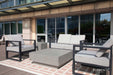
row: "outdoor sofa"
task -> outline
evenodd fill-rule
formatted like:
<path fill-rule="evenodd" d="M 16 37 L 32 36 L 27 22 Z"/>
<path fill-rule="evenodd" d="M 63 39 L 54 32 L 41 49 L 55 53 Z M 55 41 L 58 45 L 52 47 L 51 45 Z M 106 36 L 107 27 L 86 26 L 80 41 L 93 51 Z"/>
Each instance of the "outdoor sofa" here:
<path fill-rule="evenodd" d="M 21 35 L 6 35 L 4 36 L 5 38 L 6 46 L 5 50 L 6 48 L 6 57 L 8 60 L 8 52 L 12 52 L 19 53 L 19 61 L 23 60 L 22 59 L 23 52 L 24 53 L 34 51 L 35 51 L 36 47 L 36 41 L 35 40 L 27 39 L 23 39 Z M 23 42 L 26 41 L 30 41 L 34 43 L 31 45 L 27 45 Z"/>
<path fill-rule="evenodd" d="M 112 52 L 113 46 L 112 48 L 113 44 L 113 38 L 110 38 L 110 39 L 106 41 L 103 45 L 94 45 L 84 44 L 83 40 L 81 46 L 79 45 L 74 45 L 73 48 L 73 63 L 72 70 L 74 75 L 76 75 L 75 70 L 75 63 L 79 63 L 79 64 L 94 68 L 98 69 L 102 69 L 109 70 L 110 71 L 110 75 L 112 75 Z M 76 53 L 76 51 L 75 47 L 81 47 L 81 50 L 80 51 Z M 86 49 L 90 48 L 92 50 L 84 50 L 84 47 Z"/>
<path fill-rule="evenodd" d="M 69 43 L 71 39 L 71 35 L 69 34 L 60 34 L 58 40 L 58 42 L 57 47 L 51 47 L 51 42 L 49 42 L 49 48 L 48 48 L 34 52 L 30 52 L 29 54 L 30 58 L 32 61 L 33 62 L 47 65 L 52 66 L 59 68 L 71 60 L 72 60 L 72 52 L 73 44 L 72 43 L 70 44 Z M 80 39 L 78 43 L 78 39 L 76 38 L 72 40 L 74 41 L 72 42 L 77 42 L 79 45 Z M 68 47 L 66 49 L 67 44 L 68 45 L 72 45 L 71 46 L 69 50 Z M 76 35 L 72 37 L 78 37 L 79 36 L 79 39 L 81 35 L 80 35 Z M 58 47 L 58 44 L 60 44 L 60 47 Z M 84 35 L 83 37 L 85 38 Z M 61 45 L 62 43 L 62 47 Z"/>

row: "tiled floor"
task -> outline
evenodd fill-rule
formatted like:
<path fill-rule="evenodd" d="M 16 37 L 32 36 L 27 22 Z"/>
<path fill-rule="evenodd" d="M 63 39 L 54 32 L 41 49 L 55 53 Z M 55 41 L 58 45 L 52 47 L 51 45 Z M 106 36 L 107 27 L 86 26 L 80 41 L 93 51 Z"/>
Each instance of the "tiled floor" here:
<path fill-rule="evenodd" d="M 16 61 L 12 60 L 6 60 L 5 57 L 5 46 L 1 45 L 3 46 L 0 46 L 0 61 L 1 59 L 0 63 L 1 63 L 8 66 L 12 67 L 14 67 L 14 68 L 10 68 L 8 67 L 8 68 L 5 66 L 0 66 L 0 67 L 4 67 L 5 68 L 0 68 L 0 73 L 2 75 L 6 74 L 7 75 L 8 72 L 9 75 L 14 74 L 17 72 L 19 72 L 18 75 L 20 75 L 27 72 L 21 71 L 19 69 L 23 70 L 21 69 L 33 72 L 33 74 L 37 74 L 50 75 L 72 75 L 72 66 L 71 68 L 72 64 L 72 61 L 61 68 L 59 69 L 53 68 L 46 66 L 36 64 L 32 64 L 30 60 L 28 59 L 26 59 L 21 62 Z M 15 54 L 10 53 L 9 55 L 11 56 Z M 31 73 L 26 73 L 29 75 L 31 75 Z M 1 71 L 4 70 L 6 71 L 3 71 L 3 74 Z M 81 73 L 81 70 L 80 72 L 78 71 L 76 72 Z M 18 69 L 14 69 L 16 67 Z M 81 74 L 85 74 L 85 72 L 83 73 Z M 87 74 L 89 73 L 86 73 L 86 75 Z"/>
<path fill-rule="evenodd" d="M 36 75 L 34 74 L 33 74 L 23 71 L 15 69 L 10 67 L 5 67 L 7 66 L 0 65 L 0 75 Z M 5 46 L 4 45 L 0 45 L 0 61 L 5 60 Z M 15 54 L 11 54 L 9 55 L 13 55 Z"/>
<path fill-rule="evenodd" d="M 32 62 L 29 58 L 25 59 L 24 60 L 20 62 L 9 59 L 2 61 L 0 61 L 0 64 L 9 66 L 10 67 L 16 68 L 17 69 L 26 71 L 34 74 L 41 75 L 72 75 L 72 61 L 71 61 L 62 67 L 58 69 L 57 68 L 44 65 L 33 63 Z M 81 74 L 88 75 L 95 75 L 92 73 L 92 69 L 87 67 L 82 67 L 78 65 L 76 65 L 76 70 L 77 68 L 76 72 Z"/>
<path fill-rule="evenodd" d="M 0 65 L 0 75 L 35 75 L 30 73 L 23 71 L 22 71 L 12 68 Z"/>
<path fill-rule="evenodd" d="M 5 57 L 5 46 L 0 46 L 0 63 L 3 65 L 0 65 L 0 75 L 36 75 L 34 74 L 43 75 L 72 75 L 72 70 L 71 65 L 72 67 L 72 61 L 67 64 L 61 68 L 59 69 L 49 67 L 41 65 L 33 64 L 31 62 L 29 59 L 30 58 L 23 60 L 25 61 L 20 62 L 12 60 L 6 60 Z M 92 69 L 82 67 L 83 71 L 84 69 L 88 71 L 88 72 L 83 72 L 82 70 L 80 71 L 76 71 L 77 73 L 81 73 L 87 75 L 91 74 L 92 73 L 87 73 L 92 71 L 90 70 Z M 14 68 L 12 68 L 6 67 L 6 65 L 12 67 Z M 15 55 L 11 53 L 10 53 L 10 55 Z M 4 63 L 5 66 L 3 66 Z M 16 68 L 18 69 L 13 69 Z M 23 70 L 25 71 L 22 71 Z"/>

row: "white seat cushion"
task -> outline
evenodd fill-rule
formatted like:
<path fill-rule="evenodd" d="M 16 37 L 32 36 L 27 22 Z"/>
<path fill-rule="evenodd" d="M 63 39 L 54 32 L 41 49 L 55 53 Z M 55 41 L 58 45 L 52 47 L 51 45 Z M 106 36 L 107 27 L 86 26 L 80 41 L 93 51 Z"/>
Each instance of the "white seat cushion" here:
<path fill-rule="evenodd" d="M 32 50 L 34 49 L 34 46 L 32 45 L 22 45 L 22 52 Z M 12 47 L 7 47 L 7 51 L 12 51 L 19 52 L 19 46 L 10 46 Z"/>
<path fill-rule="evenodd" d="M 97 65 L 102 66 L 108 67 L 109 65 L 109 59 L 106 57 L 97 57 L 95 56 L 96 52 L 97 51 L 91 51 L 93 52 L 89 51 L 87 52 L 85 52 L 81 53 L 83 52 L 75 54 L 75 61 L 84 63 Z M 86 54 L 85 55 L 85 53 L 86 53 Z"/>
<path fill-rule="evenodd" d="M 106 57 L 96 57 L 91 55 L 77 54 L 75 56 L 75 60 L 78 62 L 87 63 L 97 65 L 104 66 L 108 67 L 109 65 L 109 59 Z"/>
<path fill-rule="evenodd" d="M 71 36 L 71 34 L 60 34 L 58 39 L 58 43 L 68 43 L 69 44 Z"/>

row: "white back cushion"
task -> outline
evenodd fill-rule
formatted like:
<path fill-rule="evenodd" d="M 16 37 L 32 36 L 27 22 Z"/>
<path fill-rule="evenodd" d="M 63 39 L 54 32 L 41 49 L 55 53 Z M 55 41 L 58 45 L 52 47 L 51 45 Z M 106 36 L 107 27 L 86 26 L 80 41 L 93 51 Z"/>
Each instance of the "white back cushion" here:
<path fill-rule="evenodd" d="M 113 38 L 110 38 L 110 39 L 106 41 L 103 45 L 105 47 L 109 47 L 113 45 Z"/>
<path fill-rule="evenodd" d="M 71 35 L 70 43 L 73 44 L 80 44 L 81 39 L 82 40 L 85 40 L 85 35 Z"/>
<path fill-rule="evenodd" d="M 113 39 L 111 38 L 105 42 L 102 46 L 105 47 L 109 47 L 113 45 Z M 97 57 L 101 57 L 107 50 L 99 50 L 96 54 Z"/>
<path fill-rule="evenodd" d="M 70 42 L 71 34 L 60 34 L 58 39 L 58 43 L 69 43 Z"/>
<path fill-rule="evenodd" d="M 21 44 L 24 44 L 23 37 L 22 39 L 21 35 L 5 35 L 5 40 L 14 41 L 21 41 Z M 18 45 L 18 42 L 12 42 L 16 45 Z"/>

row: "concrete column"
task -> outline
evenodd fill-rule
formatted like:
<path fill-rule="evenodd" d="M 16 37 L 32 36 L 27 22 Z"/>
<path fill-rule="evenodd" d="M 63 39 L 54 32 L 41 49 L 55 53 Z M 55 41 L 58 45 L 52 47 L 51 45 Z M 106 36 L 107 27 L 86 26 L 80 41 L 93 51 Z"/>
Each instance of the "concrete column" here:
<path fill-rule="evenodd" d="M 110 29 L 111 27 L 110 32 L 110 37 L 113 37 L 113 11 L 111 14 L 111 26 Z"/>
<path fill-rule="evenodd" d="M 35 35 L 37 34 L 36 29 L 36 18 L 32 18 L 31 23 L 31 32 L 32 36 L 31 34 L 31 39 L 36 40 L 37 36 Z"/>
<path fill-rule="evenodd" d="M 31 19 L 24 19 L 22 23 L 23 23 L 23 39 L 31 39 L 31 32 L 32 34 L 31 29 Z M 32 42 L 25 41 L 25 44 L 30 44 Z"/>

